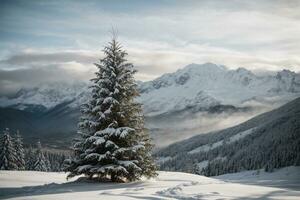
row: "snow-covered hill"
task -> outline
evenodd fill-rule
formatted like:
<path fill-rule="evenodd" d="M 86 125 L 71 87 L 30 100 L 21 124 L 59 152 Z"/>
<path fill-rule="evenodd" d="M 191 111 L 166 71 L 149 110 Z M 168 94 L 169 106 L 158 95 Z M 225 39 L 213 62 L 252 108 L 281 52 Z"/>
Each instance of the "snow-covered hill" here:
<path fill-rule="evenodd" d="M 203 176 L 174 172 L 159 172 L 159 176 L 155 179 L 121 184 L 87 182 L 70 180 L 66 181 L 65 174 L 59 173 L 24 171 L 0 171 L 0 199 L 29 199 L 31 200 L 38 199 L 48 200 L 71 199 L 75 200 L 80 199 L 92 200 L 91 199 L 159 199 L 187 199 L 191 200 L 202 199 L 230 199 L 234 200 L 239 199 L 289 199 L 287 200 L 299 199 L 300 193 L 299 187 L 293 187 L 300 184 L 299 180 L 300 172 L 299 167 L 290 167 L 282 169 L 271 174 L 262 173 L 258 175 L 257 172 L 245 172 L 247 176 L 231 174 L 226 175 L 225 177 L 209 178 Z M 273 183 L 278 183 L 271 186 L 265 186 Z M 236 179 L 231 181 L 230 176 Z M 263 180 L 264 184 L 260 184 Z"/>

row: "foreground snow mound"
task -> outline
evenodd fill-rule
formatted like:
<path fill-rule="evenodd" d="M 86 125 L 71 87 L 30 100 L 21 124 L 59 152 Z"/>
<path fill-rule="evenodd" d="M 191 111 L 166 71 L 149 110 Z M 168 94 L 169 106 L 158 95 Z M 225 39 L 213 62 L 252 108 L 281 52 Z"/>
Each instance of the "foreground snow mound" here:
<path fill-rule="evenodd" d="M 225 181 L 220 177 L 217 179 L 201 176 L 183 173 L 173 172 L 159 172 L 159 176 L 155 179 L 138 181 L 138 182 L 118 184 L 112 183 L 102 183 L 75 181 L 74 180 L 66 181 L 64 173 L 53 173 L 24 171 L 0 171 L 0 199 L 56 199 L 70 199 L 74 200 L 79 199 L 132 199 L 219 199 L 299 199 L 300 193 L 299 189 L 285 189 L 278 187 L 267 187 L 260 185 L 248 185 L 245 178 L 243 184 L 239 183 L 231 183 L 228 177 L 233 175 L 228 175 Z M 300 168 L 295 168 L 297 173 Z M 276 178 L 275 174 L 272 178 Z M 280 178 L 284 178 L 282 175 Z"/>

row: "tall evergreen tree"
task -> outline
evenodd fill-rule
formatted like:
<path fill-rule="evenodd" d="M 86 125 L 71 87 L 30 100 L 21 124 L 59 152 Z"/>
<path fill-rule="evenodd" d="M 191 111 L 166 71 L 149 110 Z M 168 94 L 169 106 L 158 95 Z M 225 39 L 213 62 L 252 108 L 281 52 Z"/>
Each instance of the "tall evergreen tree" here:
<path fill-rule="evenodd" d="M 114 37 L 110 43 L 103 50 L 105 56 L 99 63 L 95 63 L 98 69 L 96 76 L 92 81 L 92 97 L 88 103 L 83 105 L 81 110 L 82 114 L 79 125 L 79 137 L 74 145 L 75 157 L 69 161 L 66 171 L 70 172 L 68 177 L 84 174 L 89 177 L 108 178 L 113 182 L 122 181 L 133 181 L 139 179 L 141 176 L 152 177 L 156 175 L 155 171 L 156 167 L 151 156 L 152 144 L 151 146 L 149 135 L 144 128 L 144 119 L 142 113 L 141 105 L 134 100 L 138 95 L 137 87 L 133 76 L 136 71 L 131 63 L 128 63 L 126 59 L 127 54 Z"/>
<path fill-rule="evenodd" d="M 1 138 L 0 143 L 0 169 L 3 170 L 14 170 L 18 169 L 17 161 L 17 157 L 12 137 L 10 135 L 9 130 L 8 128 L 4 130 L 3 135 Z"/>
<path fill-rule="evenodd" d="M 17 131 L 17 134 L 16 134 L 14 139 L 15 147 L 17 158 L 18 171 L 19 170 L 25 170 L 25 155 L 24 151 L 22 138 L 20 134 L 19 135 L 19 131 Z"/>
<path fill-rule="evenodd" d="M 50 165 L 48 160 L 46 159 L 42 150 L 42 147 L 40 141 L 37 142 L 37 147 L 35 160 L 33 168 L 34 171 L 50 171 Z"/>

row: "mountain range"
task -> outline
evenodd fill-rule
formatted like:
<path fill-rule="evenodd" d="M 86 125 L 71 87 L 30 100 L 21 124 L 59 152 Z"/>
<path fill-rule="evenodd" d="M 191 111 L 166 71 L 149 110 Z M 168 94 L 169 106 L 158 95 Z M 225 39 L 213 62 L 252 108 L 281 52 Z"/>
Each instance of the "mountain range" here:
<path fill-rule="evenodd" d="M 265 111 L 273 109 L 299 96 L 300 92 L 300 74 L 287 70 L 283 70 L 272 75 L 257 75 L 242 67 L 232 71 L 224 66 L 211 63 L 191 64 L 173 73 L 165 74 L 151 81 L 145 82 L 138 82 L 138 86 L 141 96 L 136 100 L 143 104 L 144 113 L 146 117 L 146 125 L 150 130 L 156 144 L 162 146 L 200 133 L 225 128 L 237 124 Z M 60 140 L 58 136 L 65 135 L 64 140 L 70 141 L 76 131 L 76 126 L 79 115 L 79 106 L 89 98 L 88 82 L 77 82 L 75 83 L 47 83 L 31 88 L 23 88 L 13 96 L 0 98 L 0 128 L 10 127 L 14 130 L 19 129 L 26 137 L 28 141 L 47 136 L 45 142 L 54 145 L 60 145 L 66 142 Z"/>
<path fill-rule="evenodd" d="M 174 73 L 166 74 L 152 81 L 146 82 L 140 85 L 141 96 L 140 100 L 144 105 L 145 113 L 149 115 L 156 115 L 193 108 L 197 110 L 204 109 L 218 105 L 246 106 L 252 103 L 263 103 L 267 101 L 274 103 L 276 101 L 286 101 L 287 98 L 292 98 L 300 93 L 300 74 L 287 70 L 283 70 L 273 75 L 259 76 L 244 68 L 239 68 L 235 70 L 230 70 L 224 66 L 210 63 L 200 65 L 196 64 L 190 64 Z"/>
<path fill-rule="evenodd" d="M 156 115 L 178 111 L 190 108 L 200 109 L 218 105 L 227 105 L 244 106 L 248 102 L 255 101 L 259 103 L 266 101 L 275 101 L 277 96 L 282 101 L 286 101 L 284 97 L 297 96 L 300 92 L 300 74 L 287 70 L 283 70 L 273 75 L 259 76 L 244 68 L 239 68 L 235 70 L 230 70 L 224 66 L 211 63 L 204 64 L 191 64 L 173 73 L 165 74 L 158 78 L 147 82 L 139 82 L 138 86 L 141 94 L 139 100 L 144 106 L 144 111 L 147 116 Z M 31 88 L 23 88 L 12 97 L 0 97 L 0 107 L 13 107 L 22 110 L 31 110 L 33 106 L 37 106 L 43 110 L 48 110 L 62 103 L 70 102 L 69 107 L 76 107 L 85 102 L 88 96 L 88 83 L 80 81 L 73 83 L 47 83 Z"/>

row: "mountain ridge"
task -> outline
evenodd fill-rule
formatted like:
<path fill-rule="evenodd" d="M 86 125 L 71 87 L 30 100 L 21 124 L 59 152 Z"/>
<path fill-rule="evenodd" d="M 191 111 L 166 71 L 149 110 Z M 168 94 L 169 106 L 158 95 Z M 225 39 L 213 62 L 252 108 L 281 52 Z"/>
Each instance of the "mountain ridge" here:
<path fill-rule="evenodd" d="M 169 112 L 176 111 L 195 106 L 204 108 L 223 104 L 224 105 L 243 106 L 244 103 L 252 100 L 259 101 L 258 98 L 267 99 L 273 97 L 281 97 L 290 100 L 300 94 L 300 74 L 286 70 L 282 70 L 274 75 L 258 76 L 249 70 L 243 68 L 239 68 L 235 70 L 230 70 L 224 66 L 211 63 L 203 64 L 190 64 L 181 69 L 179 69 L 175 72 L 165 74 L 151 81 L 145 82 L 140 82 L 138 86 L 141 95 L 138 99 L 144 106 L 144 113 L 147 115 L 155 115 Z M 20 110 L 32 109 L 36 106 L 40 106 L 40 109 L 45 111 L 65 102 L 71 102 L 69 107 L 75 107 L 80 105 L 88 99 L 88 83 L 81 82 L 75 83 L 60 83 L 42 84 L 37 87 L 20 89 L 13 97 L 0 97 L 0 107 L 13 107 Z"/>
<path fill-rule="evenodd" d="M 152 81 L 146 82 L 140 86 L 141 96 L 140 101 L 145 102 L 145 112 L 154 115 L 173 110 L 181 109 L 195 105 L 202 107 L 212 106 L 217 104 L 221 104 L 239 106 L 243 106 L 244 103 L 255 99 L 262 98 L 266 99 L 274 97 L 283 97 L 289 99 L 284 101 L 286 102 L 300 95 L 300 74 L 295 73 L 288 70 L 279 71 L 276 75 L 258 76 L 248 70 L 243 68 L 239 68 L 235 70 L 229 70 L 224 66 L 211 63 L 207 63 L 202 65 L 191 64 L 182 69 L 180 69 L 173 73 L 166 74 Z M 161 102 L 159 99 L 165 99 Z M 203 100 L 197 101 L 199 98 Z"/>

